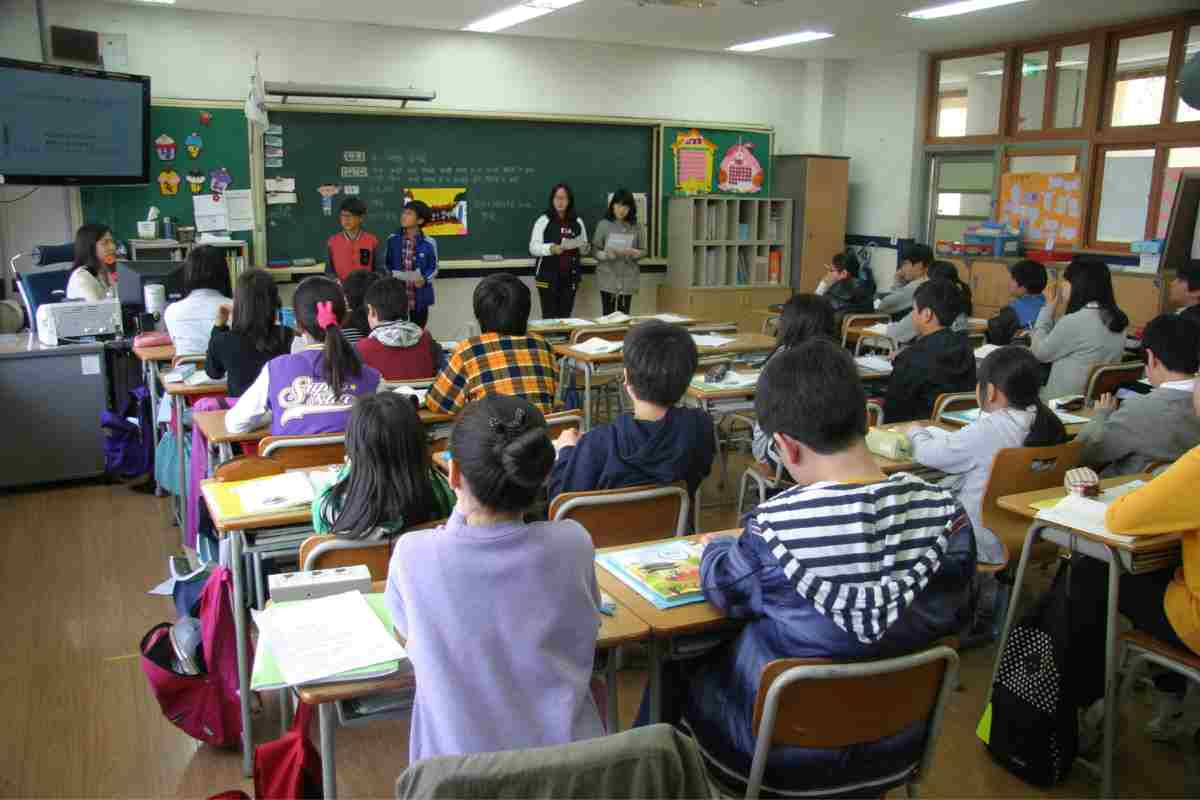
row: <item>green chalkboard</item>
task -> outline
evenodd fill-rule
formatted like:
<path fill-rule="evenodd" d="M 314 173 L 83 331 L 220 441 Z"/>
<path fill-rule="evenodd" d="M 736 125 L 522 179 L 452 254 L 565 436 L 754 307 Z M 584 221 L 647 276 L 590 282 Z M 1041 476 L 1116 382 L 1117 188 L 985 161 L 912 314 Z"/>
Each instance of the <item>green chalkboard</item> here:
<path fill-rule="evenodd" d="M 324 258 L 327 238 L 338 230 L 337 209 L 351 188 L 369 206 L 365 226 L 382 240 L 398 228 L 405 190 L 466 189 L 466 235 L 436 234 L 440 259 L 478 259 L 488 253 L 513 258 L 528 257 L 529 234 L 537 217 L 544 211 L 551 186 L 563 180 L 573 187 L 577 209 L 591 232 L 606 210 L 608 193 L 622 186 L 633 192 L 651 192 L 654 127 L 472 118 L 271 111 L 271 124 L 281 126 L 282 167 L 266 166 L 266 178 L 295 178 L 297 204 L 267 206 L 267 243 L 269 259 Z M 326 213 L 318 186 L 338 186 Z M 458 192 L 445 192 L 445 202 L 452 204 Z"/>
<path fill-rule="evenodd" d="M 231 189 L 250 189 L 249 146 L 246 118 L 242 109 L 177 107 L 153 105 L 151 109 L 151 185 L 129 187 L 89 187 L 81 189 L 81 202 L 84 221 L 104 223 L 112 228 L 114 237 L 120 241 L 137 238 L 136 220 L 145 219 L 149 206 L 158 206 L 162 217 L 169 217 L 178 224 L 194 225 L 193 199 L 188 178 L 189 172 L 198 171 L 205 177 L 200 194 L 211 193 L 210 173 L 223 167 L 232 177 Z M 167 168 L 173 169 L 179 178 L 176 195 L 164 195 L 156 179 Z M 172 160 L 161 160 L 152 141 L 164 134 L 175 140 L 175 154 Z M 193 132 L 201 138 L 202 146 L 196 159 L 190 157 L 185 142 Z M 251 241 L 251 232 L 233 233 L 235 238 Z M 202 114 L 210 115 L 207 125 L 202 122 Z"/>

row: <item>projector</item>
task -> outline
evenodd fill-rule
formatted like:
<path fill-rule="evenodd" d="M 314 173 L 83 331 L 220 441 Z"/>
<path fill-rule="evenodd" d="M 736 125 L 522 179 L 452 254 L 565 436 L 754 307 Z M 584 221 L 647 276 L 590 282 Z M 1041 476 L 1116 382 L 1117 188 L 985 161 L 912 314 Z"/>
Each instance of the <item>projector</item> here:
<path fill-rule="evenodd" d="M 43 345 L 52 347 L 69 340 L 87 337 L 120 336 L 123 332 L 121 306 L 117 300 L 110 299 L 96 302 L 66 302 L 42 304 L 37 308 L 36 317 L 38 338 Z"/>

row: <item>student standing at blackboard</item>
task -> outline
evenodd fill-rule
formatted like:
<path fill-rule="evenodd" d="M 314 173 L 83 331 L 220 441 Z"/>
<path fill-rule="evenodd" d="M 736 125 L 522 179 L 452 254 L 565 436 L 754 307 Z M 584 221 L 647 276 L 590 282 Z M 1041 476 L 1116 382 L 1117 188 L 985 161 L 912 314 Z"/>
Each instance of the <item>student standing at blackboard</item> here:
<path fill-rule="evenodd" d="M 529 253 L 538 258 L 535 276 L 535 284 L 539 291 L 543 318 L 550 319 L 568 317 L 572 314 L 576 293 L 581 277 L 580 257 L 588 252 L 587 228 L 575 212 L 572 192 L 566 184 L 560 183 L 551 190 L 547 211 L 536 221 L 531 234 Z"/>
<path fill-rule="evenodd" d="M 435 299 L 432 281 L 436 276 L 438 268 L 437 250 L 430 238 L 425 236 L 422 230 L 432 219 L 432 211 L 425 202 L 413 200 L 406 204 L 401 215 L 402 230 L 389 236 L 386 247 L 385 264 L 388 271 L 405 282 L 408 288 L 409 320 L 422 328 L 426 327 L 430 308 Z"/>
<path fill-rule="evenodd" d="M 364 201 L 357 197 L 349 197 L 341 203 L 339 214 L 340 231 L 330 237 L 327 242 L 327 255 L 326 276 L 342 282 L 353 272 L 359 270 L 373 271 L 377 268 L 376 252 L 379 248 L 379 241 L 374 235 L 362 229 L 363 219 L 368 211 Z"/>
<path fill-rule="evenodd" d="M 596 275 L 600 287 L 603 312 L 606 316 L 618 310 L 626 314 L 630 312 L 633 295 L 637 293 L 640 285 L 640 272 L 637 261 L 643 256 L 640 228 L 637 221 L 636 200 L 630 192 L 622 188 L 616 191 L 610 201 L 606 216 L 598 223 L 593 239 L 593 246 L 597 263 Z"/>

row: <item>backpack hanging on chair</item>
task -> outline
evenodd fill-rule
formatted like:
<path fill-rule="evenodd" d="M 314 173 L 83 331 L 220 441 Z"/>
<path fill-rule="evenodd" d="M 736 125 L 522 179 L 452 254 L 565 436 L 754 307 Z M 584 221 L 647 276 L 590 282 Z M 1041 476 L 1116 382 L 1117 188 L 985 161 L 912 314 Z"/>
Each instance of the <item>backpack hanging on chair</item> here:
<path fill-rule="evenodd" d="M 1069 680 L 1068 665 L 1071 627 L 1070 560 L 1063 559 L 1050 589 L 1027 615 L 1013 626 L 1005 643 L 989 703 L 977 728 L 977 734 L 997 761 L 1011 772 L 1031 784 L 1046 787 L 1058 784 L 1067 776 L 1076 756 L 1078 745 L 1077 705 Z"/>
<path fill-rule="evenodd" d="M 145 387 L 137 387 L 129 392 L 125 405 L 120 412 L 104 411 L 101 415 L 101 427 L 104 433 L 105 470 L 108 475 L 127 479 L 146 474 L 153 467 L 153 427 L 147 424 L 141 408 L 149 396 Z"/>

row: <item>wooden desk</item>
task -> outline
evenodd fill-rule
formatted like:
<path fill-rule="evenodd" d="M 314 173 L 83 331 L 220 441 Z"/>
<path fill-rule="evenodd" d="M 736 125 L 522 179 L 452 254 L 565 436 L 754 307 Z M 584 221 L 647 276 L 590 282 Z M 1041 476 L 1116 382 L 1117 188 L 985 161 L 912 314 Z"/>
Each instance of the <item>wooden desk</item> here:
<path fill-rule="evenodd" d="M 132 347 L 132 351 L 142 364 L 143 377 L 148 390 L 151 408 L 151 419 L 157 420 L 159 406 L 160 364 L 165 363 L 169 364 L 175 358 L 175 351 L 174 344 L 151 347 Z M 156 446 L 159 440 L 158 427 L 155 423 L 153 440 Z"/>
<path fill-rule="evenodd" d="M 1172 553 L 1178 558 L 1180 543 L 1177 535 L 1137 537 L 1133 542 L 1119 541 L 1041 521 L 1036 518 L 1038 511 L 1031 507 L 1031 503 L 1067 495 L 1062 487 L 1001 497 L 997 502 L 1000 507 L 1032 520 L 1018 566 L 1008 612 L 998 647 L 991 685 L 995 682 L 1004 650 L 1016 616 L 1029 557 L 1038 539 L 1044 539 L 1073 552 L 1108 562 L 1108 593 L 1105 662 L 1104 727 L 1100 797 L 1116 797 L 1113 768 L 1116 721 L 1120 578 L 1123 572 L 1138 572 L 1165 566 L 1170 563 Z M 1149 473 L 1108 479 L 1101 482 L 1102 489 L 1139 479 L 1150 480 Z"/>
<path fill-rule="evenodd" d="M 176 447 L 179 491 L 177 520 L 180 526 L 182 537 L 186 538 L 189 522 L 187 495 L 188 466 L 185 456 L 185 447 L 184 442 L 185 430 L 183 422 L 188 399 L 216 395 L 224 395 L 228 390 L 225 382 L 208 383 L 194 387 L 183 382 L 162 383 L 165 394 L 171 397 L 176 434 Z"/>
<path fill-rule="evenodd" d="M 661 674 L 663 661 L 673 655 L 672 648 L 679 638 L 740 627 L 741 623 L 728 618 L 707 600 L 670 609 L 659 609 L 602 566 L 597 566 L 597 578 L 602 590 L 627 607 L 639 618 L 649 626 L 651 637 L 648 642 L 649 666 L 650 723 L 661 720 Z M 718 533 L 737 537 L 741 530 L 726 530 Z M 601 549 L 601 553 L 628 549 L 628 546 Z M 694 541 L 702 534 L 696 534 L 682 539 Z M 677 542 L 678 538 L 659 540 L 664 543 Z"/>
<path fill-rule="evenodd" d="M 318 707 L 324 796 L 326 800 L 334 800 L 337 796 L 335 746 L 337 723 L 334 702 L 357 699 L 380 691 L 400 691 L 415 686 L 416 676 L 411 672 L 371 680 L 321 685 L 296 689 L 301 702 Z M 597 651 L 608 651 L 606 671 L 608 733 L 619 732 L 616 666 L 617 659 L 614 650 L 624 644 L 649 640 L 650 627 L 614 596 L 616 608 L 612 616 L 601 614 L 596 646 Z M 374 582 L 373 591 L 380 592 L 385 591 L 386 582 Z M 604 572 L 598 568 L 598 577 Z"/>

